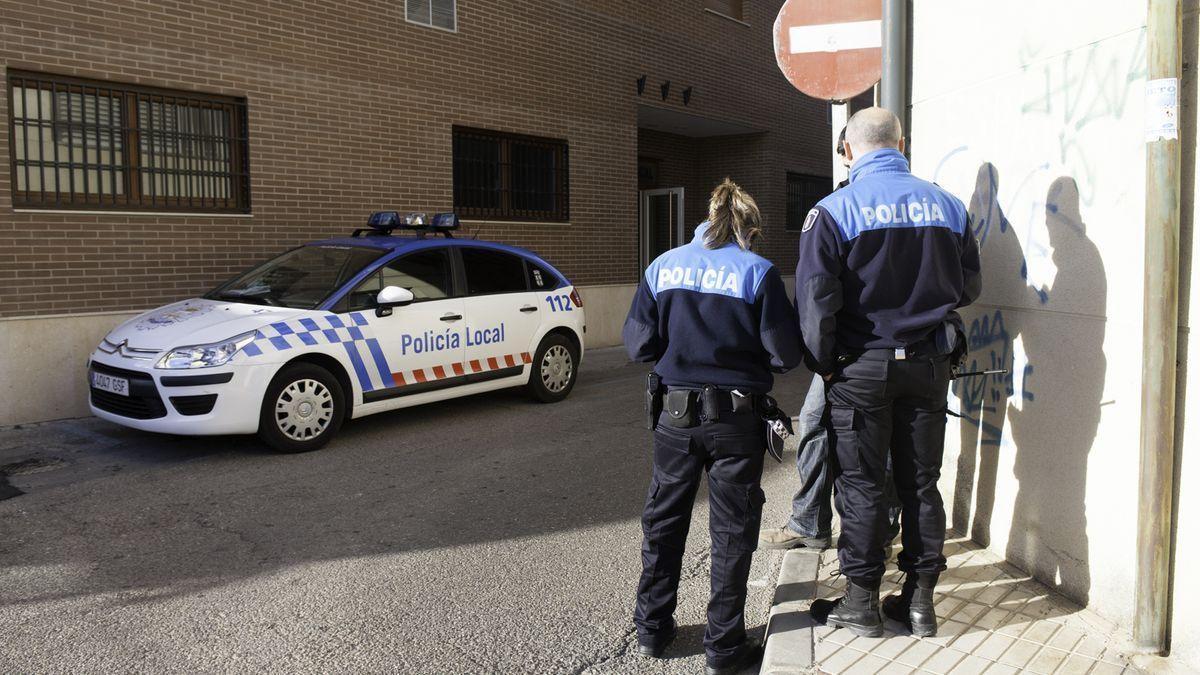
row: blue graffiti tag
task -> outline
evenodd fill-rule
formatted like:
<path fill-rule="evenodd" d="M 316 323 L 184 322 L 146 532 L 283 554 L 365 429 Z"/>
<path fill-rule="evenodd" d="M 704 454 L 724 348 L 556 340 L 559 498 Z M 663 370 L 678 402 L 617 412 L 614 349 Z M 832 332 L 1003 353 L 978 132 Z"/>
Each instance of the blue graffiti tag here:
<path fill-rule="evenodd" d="M 1003 311 L 997 310 L 990 315 L 985 314 L 972 321 L 968 334 L 969 360 L 965 367 L 966 372 L 1009 369 L 1009 373 L 987 375 L 955 380 L 953 388 L 954 394 L 960 399 L 962 419 L 981 430 L 980 444 L 999 446 L 1003 432 L 1003 427 L 984 420 L 985 414 L 996 414 L 1015 393 L 1013 368 L 1014 364 L 1012 345 L 1013 339 L 1005 324 Z M 1034 395 L 1026 385 L 1034 367 L 1027 363 L 1022 372 L 1022 400 L 1034 401 Z"/>

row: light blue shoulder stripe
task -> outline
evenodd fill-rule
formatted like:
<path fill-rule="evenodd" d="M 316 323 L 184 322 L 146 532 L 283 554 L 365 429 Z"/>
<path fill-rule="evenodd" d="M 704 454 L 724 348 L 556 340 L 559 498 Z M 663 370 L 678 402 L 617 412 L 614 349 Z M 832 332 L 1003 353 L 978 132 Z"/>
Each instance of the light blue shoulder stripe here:
<path fill-rule="evenodd" d="M 707 249 L 697 241 L 669 251 L 658 257 L 646 270 L 645 279 L 652 293 L 657 298 L 659 292 L 670 290 L 684 290 L 697 293 L 721 295 L 738 298 L 748 303 L 753 303 L 764 278 L 772 266 L 770 262 L 733 244 L 717 249 Z"/>
<path fill-rule="evenodd" d="M 849 241 L 868 231 L 884 229 L 913 229 L 935 227 L 948 229 L 960 235 L 965 231 L 967 220 L 966 210 L 962 202 L 941 188 L 905 173 L 868 175 L 829 195 L 817 204 L 833 217 L 845 239 Z"/>

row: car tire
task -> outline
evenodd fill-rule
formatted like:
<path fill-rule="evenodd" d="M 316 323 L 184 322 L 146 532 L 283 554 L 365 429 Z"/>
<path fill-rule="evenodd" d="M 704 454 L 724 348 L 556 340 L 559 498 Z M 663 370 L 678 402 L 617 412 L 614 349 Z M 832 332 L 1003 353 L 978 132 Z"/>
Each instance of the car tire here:
<path fill-rule="evenodd" d="M 295 363 L 284 367 L 273 379 L 267 389 L 262 403 L 258 435 L 264 443 L 279 452 L 298 453 L 313 451 L 323 447 L 337 432 L 344 421 L 346 406 L 343 389 L 337 379 L 326 369 L 312 363 Z"/>
<path fill-rule="evenodd" d="M 532 362 L 528 390 L 535 399 L 544 403 L 554 403 L 565 399 L 573 388 L 578 377 L 579 355 L 577 347 L 564 335 L 556 333 L 545 336 L 534 355 Z"/>

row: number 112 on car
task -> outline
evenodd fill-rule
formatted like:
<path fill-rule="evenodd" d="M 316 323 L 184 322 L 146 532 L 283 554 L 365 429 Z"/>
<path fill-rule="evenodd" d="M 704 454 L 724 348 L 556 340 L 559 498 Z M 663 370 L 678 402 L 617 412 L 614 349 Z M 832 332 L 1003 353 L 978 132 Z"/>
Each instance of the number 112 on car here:
<path fill-rule="evenodd" d="M 569 295 L 564 294 L 562 295 L 550 295 L 546 296 L 546 300 L 551 307 L 552 311 L 557 312 L 561 311 L 566 312 L 574 311 L 571 299 Z"/>

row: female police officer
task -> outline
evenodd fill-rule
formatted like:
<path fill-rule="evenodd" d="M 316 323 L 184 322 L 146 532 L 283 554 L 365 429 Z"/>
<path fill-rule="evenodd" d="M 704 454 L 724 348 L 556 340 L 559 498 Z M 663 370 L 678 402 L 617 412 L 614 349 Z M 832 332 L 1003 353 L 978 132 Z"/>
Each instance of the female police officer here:
<path fill-rule="evenodd" d="M 710 507 L 711 587 L 705 643 L 709 673 L 734 672 L 757 659 L 761 646 L 745 637 L 744 610 L 751 559 L 756 546 L 764 494 L 759 485 L 767 433 L 760 411 L 773 382 L 772 372 L 784 372 L 802 362 L 798 323 L 779 274 L 773 264 L 749 250 L 761 233 L 759 209 L 752 198 L 727 178 L 711 195 L 708 220 L 697 228 L 693 242 L 664 253 L 650 265 L 639 285 L 623 331 L 626 348 L 634 361 L 655 362 L 647 395 L 654 425 L 654 470 L 643 516 L 642 570 L 635 614 L 640 653 L 659 658 L 675 635 L 674 610 L 691 510 L 702 473 L 707 469 Z"/>

